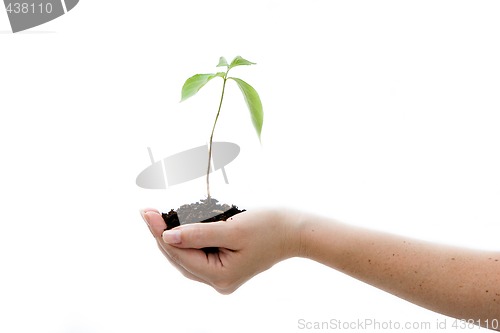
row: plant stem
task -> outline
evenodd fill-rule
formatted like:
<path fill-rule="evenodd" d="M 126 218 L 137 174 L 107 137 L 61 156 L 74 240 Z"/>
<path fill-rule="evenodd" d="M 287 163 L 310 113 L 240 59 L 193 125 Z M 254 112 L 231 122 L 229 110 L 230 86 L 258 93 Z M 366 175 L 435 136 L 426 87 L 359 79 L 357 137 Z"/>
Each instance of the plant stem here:
<path fill-rule="evenodd" d="M 208 165 L 206 179 L 208 200 L 210 201 L 211 197 L 210 193 L 209 180 L 210 170 L 211 168 L 212 150 L 213 137 L 216 125 L 220 114 L 221 108 L 223 101 L 227 79 L 227 74 L 228 76 L 229 68 L 223 78 L 223 84 L 221 96 L 219 105 L 217 113 L 212 130 L 209 143 Z"/>

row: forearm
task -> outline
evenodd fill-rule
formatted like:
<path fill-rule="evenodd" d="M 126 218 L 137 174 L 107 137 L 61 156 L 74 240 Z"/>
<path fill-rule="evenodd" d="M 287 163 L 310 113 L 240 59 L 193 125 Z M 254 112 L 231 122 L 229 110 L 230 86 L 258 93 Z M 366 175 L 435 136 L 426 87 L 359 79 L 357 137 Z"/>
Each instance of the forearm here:
<path fill-rule="evenodd" d="M 300 224 L 300 255 L 327 265 L 353 277 L 414 303 L 437 312 L 460 319 L 474 319 L 484 324 L 493 320 L 500 320 L 500 254 L 483 252 L 438 245 L 345 225 L 329 219 L 303 215 Z"/>

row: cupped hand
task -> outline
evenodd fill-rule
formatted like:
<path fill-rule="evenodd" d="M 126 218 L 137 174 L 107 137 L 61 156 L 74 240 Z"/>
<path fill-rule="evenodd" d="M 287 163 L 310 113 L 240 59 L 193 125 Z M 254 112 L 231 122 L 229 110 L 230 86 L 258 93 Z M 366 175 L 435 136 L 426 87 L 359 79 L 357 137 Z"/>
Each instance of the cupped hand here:
<path fill-rule="evenodd" d="M 239 213 L 226 221 L 207 223 L 199 223 L 184 225 L 164 232 L 165 224 L 159 212 L 153 209 L 144 209 L 141 213 L 158 244 L 159 248 L 168 260 L 185 276 L 193 280 L 208 284 L 224 295 L 231 293 L 252 277 L 259 273 L 268 269 L 278 262 L 297 255 L 300 250 L 299 219 L 295 213 L 287 211 L 269 210 L 263 210 Z M 218 253 L 206 253 L 201 249 L 207 247 L 218 247 Z"/>

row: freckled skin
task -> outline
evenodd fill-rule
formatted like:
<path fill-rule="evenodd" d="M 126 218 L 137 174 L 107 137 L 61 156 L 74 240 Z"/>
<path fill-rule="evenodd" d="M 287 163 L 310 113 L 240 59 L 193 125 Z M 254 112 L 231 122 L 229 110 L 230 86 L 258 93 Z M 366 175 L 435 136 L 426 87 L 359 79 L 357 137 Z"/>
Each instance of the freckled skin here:
<path fill-rule="evenodd" d="M 394 235 L 354 227 L 323 218 L 306 216 L 303 228 L 304 239 L 308 246 L 308 253 L 305 257 L 318 261 L 358 279 L 416 304 L 437 312 L 460 319 L 473 319 L 482 324 L 500 319 L 500 253 L 486 252 L 447 246 L 409 239 Z M 312 224 L 318 232 L 311 234 L 308 230 Z"/>

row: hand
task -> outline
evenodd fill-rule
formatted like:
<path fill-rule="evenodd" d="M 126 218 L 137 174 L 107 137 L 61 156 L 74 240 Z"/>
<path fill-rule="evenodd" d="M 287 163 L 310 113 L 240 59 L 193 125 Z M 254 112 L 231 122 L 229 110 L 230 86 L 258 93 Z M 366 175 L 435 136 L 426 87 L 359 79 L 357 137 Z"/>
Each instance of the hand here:
<path fill-rule="evenodd" d="M 171 230 L 165 231 L 165 223 L 159 212 L 153 209 L 145 209 L 141 213 L 157 242 L 160 249 L 168 260 L 187 277 L 193 280 L 208 284 L 224 295 L 231 293 L 252 277 L 259 273 L 268 269 L 278 262 L 297 255 L 300 248 L 300 239 L 298 231 L 299 220 L 296 213 L 266 210 L 239 213 L 226 221 L 207 223 L 199 223 L 180 226 Z M 219 247 L 219 252 L 206 254 L 202 249 L 206 247 Z"/>

